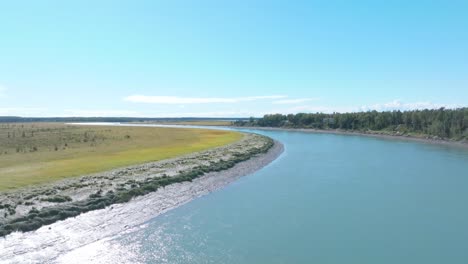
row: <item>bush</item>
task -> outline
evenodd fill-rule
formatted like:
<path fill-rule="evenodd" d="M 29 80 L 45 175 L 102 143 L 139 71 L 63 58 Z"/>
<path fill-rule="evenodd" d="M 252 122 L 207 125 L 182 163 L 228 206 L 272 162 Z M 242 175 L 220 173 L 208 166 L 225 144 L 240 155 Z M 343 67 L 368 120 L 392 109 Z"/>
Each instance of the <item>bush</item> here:
<path fill-rule="evenodd" d="M 58 195 L 54 195 L 56 196 L 43 198 L 40 200 L 43 201 L 58 203 L 62 203 L 72 201 L 72 198 L 68 196 Z"/>
<path fill-rule="evenodd" d="M 98 198 L 102 197 L 102 190 L 97 191 L 96 193 L 89 195 L 89 198 L 93 199 L 94 198 Z"/>

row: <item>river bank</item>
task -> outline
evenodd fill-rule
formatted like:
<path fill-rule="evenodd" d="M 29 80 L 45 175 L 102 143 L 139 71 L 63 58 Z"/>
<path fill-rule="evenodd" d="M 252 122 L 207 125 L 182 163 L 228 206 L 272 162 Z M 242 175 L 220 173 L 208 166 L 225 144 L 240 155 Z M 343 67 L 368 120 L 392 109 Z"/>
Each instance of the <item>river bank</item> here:
<path fill-rule="evenodd" d="M 323 133 L 345 135 L 353 135 L 373 137 L 387 139 L 392 139 L 414 141 L 424 143 L 442 145 L 465 148 L 468 149 L 468 141 L 457 141 L 428 136 L 424 137 L 418 137 L 405 134 L 386 134 L 374 131 L 364 132 L 357 131 L 335 130 L 320 129 L 298 128 L 290 128 L 268 127 L 244 127 L 230 126 L 236 128 L 241 128 L 261 130 L 270 131 L 286 131 L 293 132 L 318 133 Z"/>
<path fill-rule="evenodd" d="M 90 211 L 104 208 L 112 204 L 129 202 L 132 198 L 150 193 L 174 183 L 190 181 L 207 173 L 215 171 L 219 172 L 233 167 L 235 164 L 267 151 L 273 145 L 273 141 L 266 137 L 254 134 L 244 134 L 242 139 L 229 145 L 183 156 L 177 158 L 116 169 L 115 170 L 62 180 L 50 184 L 38 185 L 0 193 L 0 235 L 3 236 L 15 231 L 31 231 L 45 225 Z"/>
<path fill-rule="evenodd" d="M 103 209 L 95 210 L 42 227 L 35 231 L 26 233 L 16 232 L 11 234 L 4 238 L 0 238 L 0 262 L 11 263 L 22 263 L 26 261 L 30 263 L 40 263 L 52 261 L 57 257 L 73 250 L 107 237 L 116 235 L 140 228 L 145 221 L 188 202 L 196 198 L 223 187 L 239 178 L 262 168 L 277 158 L 284 151 L 281 143 L 275 142 L 266 153 L 256 155 L 247 160 L 238 163 L 226 170 L 206 173 L 202 176 L 189 181 L 171 184 L 143 196 L 137 197 L 126 203 L 114 204 Z M 182 165 L 188 165 L 188 160 L 199 160 L 201 155 L 218 153 L 218 158 L 225 157 L 230 152 L 231 156 L 235 148 L 239 151 L 246 151 L 245 147 L 254 148 L 265 141 L 266 137 L 252 134 L 246 134 L 246 138 L 239 142 L 226 147 L 208 151 L 169 161 L 159 162 L 152 164 L 145 164 L 146 168 L 154 168 L 155 164 L 160 168 L 172 164 L 180 165 L 171 170 L 180 170 Z M 134 172 L 142 167 L 133 166 Z"/>

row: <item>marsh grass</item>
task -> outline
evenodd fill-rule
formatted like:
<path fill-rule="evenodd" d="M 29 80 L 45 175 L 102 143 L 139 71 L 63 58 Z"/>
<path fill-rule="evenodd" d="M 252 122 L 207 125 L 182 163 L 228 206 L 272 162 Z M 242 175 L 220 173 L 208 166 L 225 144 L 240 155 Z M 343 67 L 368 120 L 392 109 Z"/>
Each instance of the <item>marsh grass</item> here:
<path fill-rule="evenodd" d="M 131 180 L 126 183 L 132 183 L 132 187 L 128 188 L 122 188 L 116 191 L 109 191 L 104 196 L 100 190 L 94 194 L 90 195 L 88 199 L 67 204 L 44 208 L 40 210 L 34 208 L 25 216 L 13 219 L 7 223 L 0 226 L 0 237 L 5 236 L 15 231 L 20 231 L 25 232 L 35 230 L 44 225 L 49 224 L 93 210 L 102 209 L 112 204 L 129 202 L 134 197 L 148 194 L 168 185 L 182 182 L 191 181 L 210 172 L 216 172 L 230 169 L 240 162 L 245 161 L 256 155 L 267 152 L 274 144 L 273 140 L 268 138 L 266 144 L 259 148 L 251 148 L 248 152 L 242 153 L 238 153 L 227 160 L 220 160 L 216 162 L 212 162 L 208 165 L 201 165 L 194 168 L 190 171 L 181 173 L 173 177 L 166 176 L 149 178 L 142 182 L 138 182 Z"/>
<path fill-rule="evenodd" d="M 241 139 L 242 134 L 236 132 L 195 129 L 148 127 L 82 126 L 53 123 L 22 123 L 7 124 L 0 124 L 0 191 L 50 182 L 60 179 L 104 171 L 111 169 L 161 160 L 225 145 Z"/>
<path fill-rule="evenodd" d="M 228 126 L 232 125 L 232 121 L 214 120 L 195 120 L 193 121 L 170 121 L 150 122 L 147 123 L 153 123 L 169 125 L 183 125 L 202 126 Z"/>

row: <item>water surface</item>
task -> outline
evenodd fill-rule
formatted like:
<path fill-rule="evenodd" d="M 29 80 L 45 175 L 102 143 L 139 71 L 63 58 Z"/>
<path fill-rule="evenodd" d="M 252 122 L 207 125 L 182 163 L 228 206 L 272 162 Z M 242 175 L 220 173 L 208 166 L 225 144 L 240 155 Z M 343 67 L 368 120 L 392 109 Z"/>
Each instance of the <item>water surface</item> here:
<path fill-rule="evenodd" d="M 124 261 L 144 263 L 354 263 L 468 263 L 468 150 L 450 147 L 357 136 L 274 131 L 256 131 L 281 141 L 286 147 L 285 153 L 276 161 L 258 172 L 243 178 L 221 190 L 203 197 L 151 220 L 140 229 L 96 244 L 94 260 L 103 262 Z"/>

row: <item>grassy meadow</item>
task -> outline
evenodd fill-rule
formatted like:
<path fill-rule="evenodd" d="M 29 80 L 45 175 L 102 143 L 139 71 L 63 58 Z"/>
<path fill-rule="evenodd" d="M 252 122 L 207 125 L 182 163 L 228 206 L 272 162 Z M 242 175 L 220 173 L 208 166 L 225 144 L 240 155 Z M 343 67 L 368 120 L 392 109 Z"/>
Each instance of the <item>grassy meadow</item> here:
<path fill-rule="evenodd" d="M 36 184 L 45 183 L 64 178 L 103 171 L 135 164 L 161 160 L 228 144 L 238 140 L 243 136 L 236 132 L 193 129 L 142 127 L 83 126 L 61 124 L 57 123 L 2 123 L 0 127 L 0 190 L 6 190 Z"/>
<path fill-rule="evenodd" d="M 167 125 L 183 125 L 202 126 L 228 126 L 232 125 L 232 121 L 216 120 L 190 120 L 188 121 L 158 121 L 154 122 L 150 121 L 151 122 L 146 122 L 144 123 L 149 123 Z"/>

